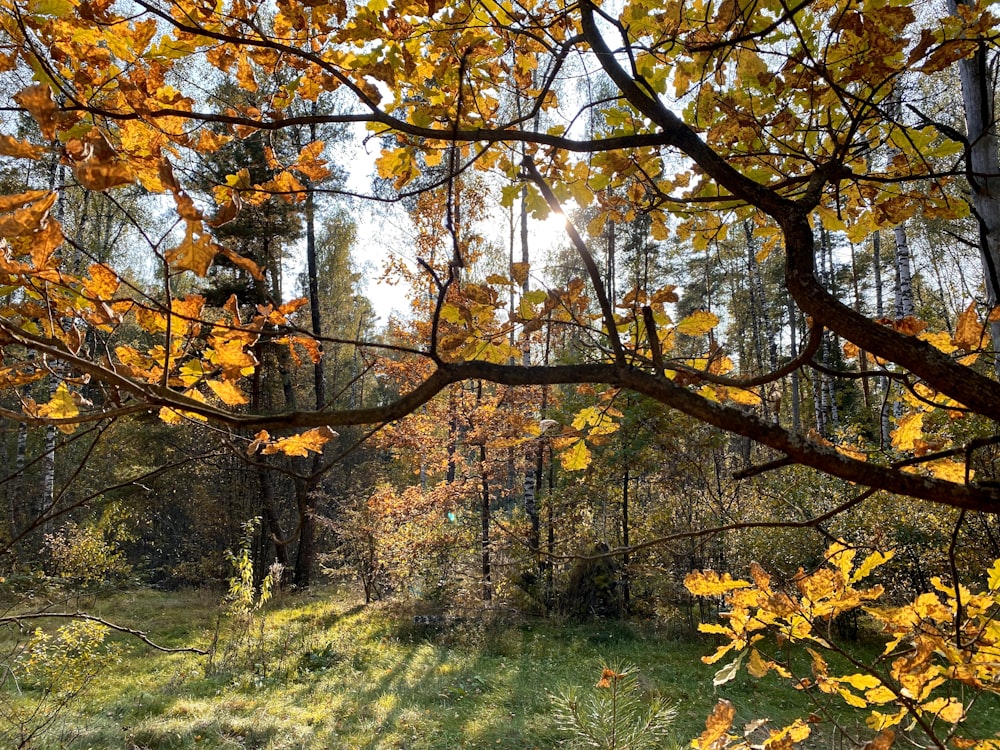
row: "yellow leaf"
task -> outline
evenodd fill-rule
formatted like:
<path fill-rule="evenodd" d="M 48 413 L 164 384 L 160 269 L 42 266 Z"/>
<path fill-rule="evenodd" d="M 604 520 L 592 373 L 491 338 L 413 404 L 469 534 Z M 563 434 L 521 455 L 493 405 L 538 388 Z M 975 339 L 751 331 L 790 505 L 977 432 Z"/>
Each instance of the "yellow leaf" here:
<path fill-rule="evenodd" d="M 838 692 L 846 703 L 851 706 L 859 708 L 867 708 L 868 704 L 865 700 L 845 688 L 839 688 Z"/>
<path fill-rule="evenodd" d="M 949 459 L 939 459 L 926 464 L 932 475 L 941 480 L 962 484 L 966 483 L 966 463 Z M 973 477 L 973 472 L 970 468 L 969 473 L 969 480 Z"/>
<path fill-rule="evenodd" d="M 749 588 L 752 584 L 743 580 L 734 580 L 728 572 L 721 575 L 712 570 L 694 571 L 685 576 L 684 585 L 693 596 L 718 596 L 734 589 Z"/>
<path fill-rule="evenodd" d="M 79 416 L 79 410 L 65 382 L 60 382 L 50 401 L 38 408 L 38 417 L 53 419 L 71 419 Z M 68 434 L 73 432 L 76 426 L 72 424 L 60 424 L 57 429 Z"/>
<path fill-rule="evenodd" d="M 916 441 L 923 436 L 922 426 L 923 414 L 919 412 L 915 412 L 904 416 L 900 419 L 896 430 L 892 431 L 891 436 L 893 446 L 901 451 L 908 451 L 913 450 Z"/>
<path fill-rule="evenodd" d="M 161 407 L 159 414 L 160 419 L 165 423 L 175 425 L 180 423 L 186 418 L 202 422 L 207 421 L 207 417 L 193 412 L 177 410 L 167 407 Z M 198 391 L 194 389 L 189 389 L 183 394 L 192 400 L 199 402 L 205 403 L 205 397 Z"/>
<path fill-rule="evenodd" d="M 954 724 L 962 720 L 965 712 L 964 705 L 959 701 L 952 697 L 940 697 L 923 704 L 920 708 L 925 712 L 932 713 L 942 720 L 946 722 Z"/>
<path fill-rule="evenodd" d="M 716 326 L 719 322 L 718 317 L 710 312 L 702 310 L 697 310 L 686 317 L 677 323 L 675 330 L 679 333 L 690 336 L 697 336 L 706 334 Z"/>
<path fill-rule="evenodd" d="M 313 429 L 300 434 L 278 439 L 265 446 L 262 451 L 265 455 L 280 453 L 291 456 L 298 456 L 303 457 L 308 456 L 310 452 L 321 453 L 325 444 L 340 435 L 328 427 L 322 427 Z"/>
<path fill-rule="evenodd" d="M 752 406 L 756 406 L 760 404 L 761 400 L 757 394 L 751 390 L 733 387 L 728 387 L 723 390 L 720 389 L 720 394 L 729 400 L 742 405 Z"/>
<path fill-rule="evenodd" d="M 991 568 L 987 571 L 988 577 L 988 586 L 991 591 L 995 591 L 1000 590 L 1000 559 L 997 559 Z"/>
<path fill-rule="evenodd" d="M 868 556 L 856 570 L 850 578 L 850 583 L 855 583 L 864 579 L 877 567 L 892 559 L 895 553 L 892 549 L 885 553 L 877 551 Z"/>
<path fill-rule="evenodd" d="M 756 649 L 752 649 L 750 657 L 747 666 L 747 672 L 754 677 L 759 679 L 765 676 L 769 671 L 769 666 L 770 662 L 764 659 Z"/>
<path fill-rule="evenodd" d="M 944 353 L 949 354 L 955 351 L 956 347 L 951 336 L 946 332 L 932 332 L 924 331 L 919 334 L 918 338 L 930 344 Z"/>
<path fill-rule="evenodd" d="M 866 690 L 873 689 L 881 685 L 881 681 L 878 678 L 871 675 L 857 673 L 837 678 L 839 682 L 847 684 L 859 690 Z"/>
<path fill-rule="evenodd" d="M 219 399 L 228 406 L 233 406 L 242 405 L 248 403 L 248 399 L 238 387 L 230 381 L 226 380 L 207 380 L 207 384 Z"/>
<path fill-rule="evenodd" d="M 591 463 L 591 454 L 583 439 L 579 439 L 573 443 L 570 447 L 559 454 L 560 459 L 563 469 L 567 471 L 577 471 L 585 469 Z"/>
<path fill-rule="evenodd" d="M 865 692 L 865 697 L 868 702 L 874 704 L 885 704 L 890 703 L 896 700 L 896 695 L 888 688 L 883 685 Z"/>
<path fill-rule="evenodd" d="M 236 338 L 213 341 L 213 348 L 206 350 L 206 358 L 211 362 L 221 367 L 226 377 L 235 380 L 240 376 L 251 374 L 257 363 L 256 358 L 245 349 L 245 344 L 253 343 Z"/>
<path fill-rule="evenodd" d="M 842 541 L 838 541 L 831 544 L 827 550 L 827 558 L 829 563 L 835 565 L 840 571 L 845 582 L 850 578 L 853 563 L 856 553 L 854 549 L 847 547 Z"/>

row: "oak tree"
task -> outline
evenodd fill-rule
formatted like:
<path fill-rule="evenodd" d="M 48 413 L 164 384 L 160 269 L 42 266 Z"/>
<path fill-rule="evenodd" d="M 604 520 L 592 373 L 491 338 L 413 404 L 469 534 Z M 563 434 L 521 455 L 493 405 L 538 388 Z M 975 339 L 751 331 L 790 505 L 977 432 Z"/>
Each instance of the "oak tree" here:
<path fill-rule="evenodd" d="M 264 4 L 251 0 L 136 0 L 126 6 L 103 0 L 2 0 L 2 74 L 16 107 L 33 117 L 38 132 L 0 135 L 0 154 L 24 164 L 58 157 L 68 182 L 0 197 L 1 387 L 18 401 L 3 418 L 66 430 L 138 414 L 154 414 L 169 423 L 196 421 L 230 433 L 249 455 L 322 453 L 338 426 L 386 424 L 413 412 L 457 382 L 482 381 L 511 386 L 591 383 L 631 391 L 768 449 L 760 471 L 795 463 L 866 489 L 850 503 L 880 490 L 964 509 L 994 511 L 1000 498 L 991 471 L 1000 388 L 982 353 L 993 354 L 988 325 L 997 321 L 992 277 L 985 300 L 970 299 L 949 334 L 912 316 L 879 318 L 841 300 L 819 273 L 827 233 L 854 244 L 917 216 L 951 223 L 979 211 L 985 238 L 992 236 L 981 198 L 993 161 L 976 155 L 987 138 L 962 132 L 908 100 L 900 78 L 935 79 L 961 66 L 963 86 L 995 51 L 998 20 L 985 2 L 933 8 L 902 0 L 806 0 L 800 3 L 632 0 L 621 5 L 414 0 Z M 268 271 L 213 232 L 252 208 L 280 202 L 301 206 L 330 164 L 314 141 L 289 154 L 266 153 L 272 173 L 256 180 L 248 167 L 223 175 L 207 200 L 195 200 L 185 170 L 195 155 L 330 123 L 362 126 L 381 140 L 377 170 L 400 194 L 428 187 L 420 173 L 436 168 L 451 234 L 446 265 L 423 267 L 431 299 L 422 338 L 395 350 L 420 376 L 399 397 L 371 406 L 291 406 L 276 413 L 248 408 L 247 388 L 258 368 L 261 344 L 285 348 L 288 367 L 313 368 L 322 351 L 296 300 L 233 298 L 217 309 L 191 283 L 225 261 L 258 278 Z M 779 256 L 790 306 L 808 331 L 793 355 L 753 373 L 713 339 L 718 317 L 705 309 L 677 315 L 670 286 L 618 293 L 598 265 L 583 233 L 566 225 L 586 281 L 520 295 L 518 309 L 503 310 L 519 275 L 477 283 L 463 277 L 460 184 L 474 170 L 522 181 L 537 211 L 591 206 L 593 227 L 643 216 L 658 242 L 670 236 L 693 253 L 742 232 L 757 261 Z M 156 288 L 140 288 L 114 261 L 67 262 L 72 246 L 54 207 L 69 185 L 108 194 L 136 184 L 172 208 L 177 230 L 145 237 L 147 254 L 160 270 Z M 883 378 L 900 385 L 890 445 L 803 431 L 767 414 L 760 401 L 781 379 L 816 374 L 846 382 Z M 539 365 L 512 355 L 510 342 L 552 325 L 548 313 L 562 313 L 588 343 L 574 362 Z M 563 454 L 567 469 L 587 465 L 587 435 L 608 427 L 584 414 Z M 216 107 L 202 83 L 227 76 L 253 95 Z M 835 336 L 849 363 L 842 368 L 819 352 Z M 580 74 L 603 83 L 571 94 L 560 83 Z M 35 401 L 18 389 L 37 380 L 48 382 L 50 397 Z M 334 114 L 307 106 L 329 95 L 344 103 Z M 575 125 L 592 111 L 601 114 L 588 132 Z M 83 345 L 93 332 L 106 344 L 99 350 Z M 892 159 L 869 158 L 878 148 Z M 953 429 L 963 419 L 976 429 Z"/>

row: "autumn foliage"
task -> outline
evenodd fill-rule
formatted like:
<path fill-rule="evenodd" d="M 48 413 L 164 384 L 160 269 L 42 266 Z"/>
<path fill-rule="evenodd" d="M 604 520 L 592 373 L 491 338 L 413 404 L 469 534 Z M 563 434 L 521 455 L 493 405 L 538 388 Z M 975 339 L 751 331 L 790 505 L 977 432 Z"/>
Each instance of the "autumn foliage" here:
<path fill-rule="evenodd" d="M 257 544 L 308 584 L 318 542 L 351 560 L 373 595 L 433 578 L 464 552 L 461 573 L 484 603 L 519 591 L 537 612 L 558 609 L 560 575 L 584 549 L 613 558 L 624 610 L 635 597 L 674 610 L 723 601 L 726 621 L 702 627 L 722 639 L 720 685 L 741 670 L 793 679 L 797 688 L 867 710 L 876 750 L 912 723 L 938 746 L 993 748 L 958 733 L 974 693 L 995 691 L 997 566 L 978 595 L 961 587 L 956 538 L 974 525 L 995 553 L 1000 409 L 1000 150 L 992 81 L 1000 21 L 986 0 L 951 0 L 938 6 L 904 0 L 654 1 L 359 0 L 355 2 L 224 0 L 0 0 L 0 78 L 10 103 L 0 138 L 0 416 L 11 429 L 12 487 L 34 471 L 25 446 L 34 444 L 43 490 L 23 505 L 15 488 L 2 552 L 101 502 L 105 489 L 197 526 L 262 517 Z M 871 534 L 945 560 L 927 573 L 915 551 L 906 605 L 887 606 L 872 579 L 890 558 L 839 542 L 782 586 L 755 564 L 748 581 L 708 572 L 691 574 L 684 595 L 677 570 L 793 553 L 742 540 L 754 533 L 839 535 L 829 525 L 863 515 Z M 389 259 L 364 273 L 397 287 L 399 310 L 375 324 L 358 313 L 362 273 L 334 259 L 336 201 L 366 247 Z M 826 660 L 831 623 L 862 611 L 889 642 L 879 664 L 844 672 Z M 189 486 L 149 489 L 150 480 L 187 465 L 199 488 L 223 483 L 227 502 L 202 503 Z M 730 746 L 733 708 L 720 703 L 697 745 L 704 750 Z M 546 216 L 561 216 L 566 234 L 548 258 L 537 252 L 529 229 Z M 810 649 L 810 673 L 800 675 L 765 644 L 770 636 Z M 773 732 L 764 745 L 781 750 L 810 736 L 807 720 Z M 320 259 L 331 276 L 350 277 L 350 293 L 321 295 Z M 634 574 L 639 562 L 666 573 L 655 584 Z M 899 499 L 921 505 L 912 515 L 882 510 Z M 417 575 L 420 556 L 437 556 L 437 570 Z M 896 277 L 890 310 L 881 275 Z M 913 274 L 911 244 L 926 260 Z"/>

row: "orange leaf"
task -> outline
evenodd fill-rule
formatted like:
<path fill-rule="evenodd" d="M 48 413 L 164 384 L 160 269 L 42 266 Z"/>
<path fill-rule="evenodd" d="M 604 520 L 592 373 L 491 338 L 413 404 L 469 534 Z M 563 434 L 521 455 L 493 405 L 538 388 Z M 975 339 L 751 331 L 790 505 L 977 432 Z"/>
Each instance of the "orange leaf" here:
<path fill-rule="evenodd" d="M 703 750 L 711 750 L 722 745 L 726 734 L 731 727 L 735 714 L 735 706 L 730 702 L 724 699 L 719 701 L 706 721 L 706 728 L 697 741 L 698 749 Z"/>
<path fill-rule="evenodd" d="M 48 151 L 43 147 L 18 140 L 8 135 L 0 135 L 0 155 L 16 158 L 40 159 Z"/>
<path fill-rule="evenodd" d="M 95 301 L 110 301 L 120 285 L 120 281 L 116 273 L 104 264 L 92 264 L 88 269 L 91 278 L 83 280 L 84 289 Z"/>
<path fill-rule="evenodd" d="M 923 414 L 919 412 L 916 412 L 903 416 L 899 421 L 897 429 L 891 432 L 892 443 L 894 447 L 901 451 L 908 451 L 913 450 L 917 440 L 923 436 L 922 426 Z"/>
<path fill-rule="evenodd" d="M 92 128 L 81 137 L 69 140 L 64 149 L 64 153 L 71 163 L 77 180 L 85 188 L 96 191 L 103 191 L 120 185 L 132 183 L 135 178 L 129 166 L 120 161 L 114 148 L 102 130 L 98 128 Z"/>
<path fill-rule="evenodd" d="M 134 175 L 127 165 L 121 162 L 113 162 L 111 163 L 82 163 L 74 166 L 73 173 L 80 185 L 87 189 L 100 192 L 114 187 L 133 183 L 135 179 Z"/>
<path fill-rule="evenodd" d="M 27 87 L 14 96 L 14 100 L 21 106 L 25 108 L 38 124 L 44 137 L 48 140 L 54 140 L 58 118 L 58 107 L 52 96 L 51 89 L 46 85 L 39 83 Z"/>
<path fill-rule="evenodd" d="M 303 175 L 306 179 L 318 182 L 330 176 L 332 172 L 326 165 L 326 160 L 319 158 L 325 146 L 324 141 L 318 140 L 306 145 L 301 151 L 295 163 L 291 168 Z"/>
<path fill-rule="evenodd" d="M 267 455 L 282 453 L 286 455 L 303 457 L 308 456 L 310 452 L 321 453 L 326 443 L 340 435 L 327 426 L 313 429 L 301 434 L 278 439 L 263 448 L 263 454 Z"/>
<path fill-rule="evenodd" d="M 183 270 L 191 270 L 199 276 L 204 277 L 216 256 L 221 249 L 208 234 L 200 234 L 196 236 L 189 224 L 184 240 L 176 247 L 168 251 L 166 255 L 168 262 Z"/>
<path fill-rule="evenodd" d="M 264 278 L 263 273 L 255 262 L 239 254 L 235 251 L 225 246 L 217 247 L 221 254 L 237 267 L 242 269 L 248 273 L 255 279 L 262 282 Z"/>
<path fill-rule="evenodd" d="M 955 334 L 952 341 L 956 347 L 967 352 L 980 349 L 984 343 L 985 329 L 981 322 L 975 309 L 974 301 L 957 317 Z"/>
<path fill-rule="evenodd" d="M 872 740 L 865 744 L 863 750 L 888 750 L 894 744 L 895 734 L 892 730 L 884 729 Z"/>
<path fill-rule="evenodd" d="M 40 229 L 56 199 L 56 193 L 47 191 L 29 191 L 16 195 L 4 196 L 0 201 L 0 211 L 6 212 L 0 218 L 0 235 L 11 237 L 29 235 Z"/>
<path fill-rule="evenodd" d="M 206 153 L 212 153 L 218 150 L 233 138 L 230 136 L 218 133 L 210 129 L 206 128 L 200 131 L 196 148 L 199 152 Z"/>

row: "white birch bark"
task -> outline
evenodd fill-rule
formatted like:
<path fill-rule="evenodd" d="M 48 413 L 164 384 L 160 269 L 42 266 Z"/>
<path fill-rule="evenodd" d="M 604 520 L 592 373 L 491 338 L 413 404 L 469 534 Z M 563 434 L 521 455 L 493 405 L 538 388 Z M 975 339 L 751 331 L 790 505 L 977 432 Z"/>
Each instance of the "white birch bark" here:
<path fill-rule="evenodd" d="M 980 43 L 975 54 L 958 62 L 966 124 L 967 152 L 967 173 L 972 193 L 971 204 L 980 229 L 980 249 L 988 304 L 994 308 L 1000 299 L 1000 197 L 1000 140 L 995 119 L 993 88 L 985 43 Z M 1000 321 L 990 324 L 995 351 L 1000 340 Z M 946 0 L 950 14 L 957 14 L 957 0 Z M 995 368 L 1000 376 L 1000 353 L 995 358 Z"/>

